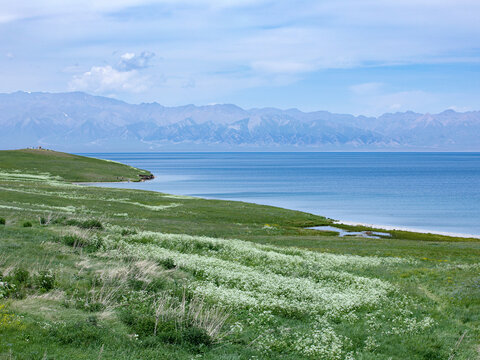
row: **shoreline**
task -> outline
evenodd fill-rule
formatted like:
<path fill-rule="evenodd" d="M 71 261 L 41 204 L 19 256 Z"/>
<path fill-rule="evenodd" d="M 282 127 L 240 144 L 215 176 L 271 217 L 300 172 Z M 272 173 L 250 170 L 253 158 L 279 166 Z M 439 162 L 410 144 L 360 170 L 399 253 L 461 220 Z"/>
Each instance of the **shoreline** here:
<path fill-rule="evenodd" d="M 340 224 L 352 226 L 363 226 L 378 229 L 390 231 L 394 231 L 394 230 L 411 232 L 429 234 L 448 236 L 452 237 L 471 238 L 480 239 L 480 235 L 460 233 L 441 231 L 431 230 L 412 228 L 400 226 L 395 226 L 375 224 L 362 223 L 349 221 L 335 220 L 333 227 L 336 224 Z"/>
<path fill-rule="evenodd" d="M 406 227 L 404 226 L 396 226 L 364 223 L 351 221 L 346 221 L 335 219 L 333 219 L 333 226 L 340 224 L 352 226 L 363 226 L 375 229 L 390 231 L 396 230 L 418 233 L 438 235 L 469 239 L 467 238 L 480 239 L 480 235 L 442 231 L 438 230 L 430 230 Z M 129 181 L 107 182 L 89 182 L 75 183 L 73 184 L 86 186 L 98 184 L 104 184 L 105 186 L 100 187 L 108 187 L 108 184 L 137 183 L 143 183 L 149 180 L 154 180 L 152 179 L 137 182 Z M 205 197 L 187 195 L 199 199 L 230 201 L 241 201 L 243 200 L 225 199 L 205 196 Z M 261 205 L 272 206 L 295 211 L 310 212 L 302 210 L 273 205 L 265 204 L 254 202 L 247 202 L 252 204 Z M 311 214 L 320 216 L 329 217 L 324 215 L 311 213 Z M 170 194 L 168 195 L 181 196 L 188 196 L 184 195 Z M 153 190 L 146 190 L 162 193 L 161 191 Z M 132 190 L 132 189 L 121 187 L 119 189 L 127 189 Z"/>
<path fill-rule="evenodd" d="M 91 184 L 112 184 L 131 183 L 143 183 L 155 179 L 154 175 L 152 173 L 152 177 L 139 180 L 139 181 L 126 180 L 120 181 L 110 181 L 104 182 L 106 181 L 100 182 L 72 182 L 72 184 L 77 185 L 87 185 L 87 186 Z"/>
<path fill-rule="evenodd" d="M 469 239 L 480 239 L 480 235 L 452 232 L 437 230 L 431 230 L 407 227 L 405 226 L 398 226 L 375 224 L 350 221 L 346 221 L 335 219 L 333 219 L 333 225 L 340 224 L 351 226 L 363 226 L 379 230 L 394 231 L 394 230 L 411 232 L 416 233 L 430 234 Z M 138 181 L 124 180 L 126 181 L 98 182 L 76 182 L 72 184 L 83 186 L 88 186 L 98 184 L 103 184 L 107 186 L 100 186 L 103 187 L 108 187 L 108 184 L 142 183 L 156 179 L 155 175 L 152 172 L 152 177 Z M 306 212 L 309 213 L 308 211 L 280 206 L 265 204 L 254 202 L 248 202 L 252 204 L 273 206 L 289 210 Z M 226 199 L 204 196 L 206 197 L 194 196 L 190 196 L 199 199 L 205 199 L 229 201 L 241 201 L 243 200 Z M 311 214 L 320 216 L 329 217 L 325 215 L 311 213 Z M 185 195 L 170 194 L 168 195 L 181 196 L 187 196 Z M 151 191 L 162 193 L 161 191 L 153 190 L 146 190 Z M 116 189 L 128 189 L 130 188 L 123 187 Z"/>
<path fill-rule="evenodd" d="M 121 181 L 105 182 L 72 182 L 72 184 L 77 185 L 82 185 L 99 184 L 113 184 L 130 183 L 134 183 L 134 181 L 130 181 L 126 180 L 125 181 Z M 137 181 L 140 182 L 145 182 L 143 181 Z M 125 189 L 127 189 L 126 187 Z"/>

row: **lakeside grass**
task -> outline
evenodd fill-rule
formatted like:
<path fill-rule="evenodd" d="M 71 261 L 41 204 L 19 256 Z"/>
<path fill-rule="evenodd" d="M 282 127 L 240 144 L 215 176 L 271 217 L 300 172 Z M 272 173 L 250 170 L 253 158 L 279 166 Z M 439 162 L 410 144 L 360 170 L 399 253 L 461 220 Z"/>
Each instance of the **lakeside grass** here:
<path fill-rule="evenodd" d="M 3 162 L 8 156 L 0 152 L 0 217 L 6 220 L 0 229 L 0 359 L 159 359 L 269 359 L 474 359 L 479 357 L 480 295 L 480 240 L 396 231 L 390 239 L 368 239 L 357 237 L 337 237 L 334 233 L 310 230 L 305 227 L 333 224 L 330 219 L 301 212 L 240 202 L 198 199 L 145 191 L 78 186 L 65 181 L 69 169 L 79 171 L 75 163 L 64 162 L 61 170 L 47 162 L 39 164 L 37 154 L 22 154 L 24 164 L 37 164 L 35 169 L 13 167 Z M 72 175 L 68 181 L 89 181 L 100 176 L 113 178 L 108 162 L 97 161 L 101 174 Z"/>
<path fill-rule="evenodd" d="M 108 161 L 76 155 L 43 149 L 22 149 L 20 150 L 0 151 L 0 171 L 7 170 L 11 172 L 14 170 L 20 173 L 49 173 L 52 175 L 61 177 L 63 180 L 73 182 L 103 182 L 126 181 L 140 181 L 139 175 L 152 175 L 149 171 L 139 169 L 112 161 Z"/>

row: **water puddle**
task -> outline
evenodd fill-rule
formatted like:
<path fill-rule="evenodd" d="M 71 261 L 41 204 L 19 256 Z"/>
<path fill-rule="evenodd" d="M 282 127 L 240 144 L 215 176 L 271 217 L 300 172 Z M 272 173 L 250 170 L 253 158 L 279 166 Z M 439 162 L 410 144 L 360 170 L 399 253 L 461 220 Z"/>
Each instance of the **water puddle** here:
<path fill-rule="evenodd" d="M 391 234 L 383 232 L 371 231 L 362 231 L 358 232 L 354 231 L 350 231 L 332 226 L 318 226 L 314 227 L 307 228 L 310 229 L 324 231 L 332 231 L 337 232 L 339 237 L 350 236 L 356 236 L 366 238 L 376 239 L 380 239 L 382 235 L 383 236 L 387 236 L 387 237 L 391 236 Z"/>

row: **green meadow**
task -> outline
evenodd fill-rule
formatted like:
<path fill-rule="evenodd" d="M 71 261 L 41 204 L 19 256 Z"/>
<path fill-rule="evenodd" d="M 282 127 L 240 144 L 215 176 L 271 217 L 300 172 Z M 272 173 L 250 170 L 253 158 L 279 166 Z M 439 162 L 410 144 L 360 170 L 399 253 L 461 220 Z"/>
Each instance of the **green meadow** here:
<path fill-rule="evenodd" d="M 386 231 L 392 236 L 373 239 L 352 236 L 340 237 L 335 232 L 310 230 L 306 227 L 333 224 L 332 220 L 307 213 L 241 202 L 209 200 L 146 191 L 80 186 L 74 182 L 136 181 L 150 172 L 117 163 L 45 150 L 0 151 L 0 359 L 386 359 L 480 359 L 480 240 L 400 231 Z M 371 230 L 340 225 L 351 230 Z"/>
<path fill-rule="evenodd" d="M 140 175 L 152 175 L 149 171 L 138 169 L 115 162 L 102 160 L 48 150 L 22 149 L 23 150 L 0 151 L 0 171 L 12 171 L 38 174 L 44 173 L 53 174 L 66 181 L 75 182 L 104 182 L 127 181 L 140 181 Z"/>

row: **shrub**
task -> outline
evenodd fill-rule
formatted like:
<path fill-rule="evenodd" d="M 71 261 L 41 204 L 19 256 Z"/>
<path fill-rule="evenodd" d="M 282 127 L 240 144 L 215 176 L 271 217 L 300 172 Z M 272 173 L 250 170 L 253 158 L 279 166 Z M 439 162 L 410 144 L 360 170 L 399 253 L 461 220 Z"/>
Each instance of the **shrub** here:
<path fill-rule="evenodd" d="M 165 258 L 167 259 L 162 259 L 158 261 L 158 264 L 165 268 L 166 269 L 172 269 L 176 267 L 174 260 L 171 258 Z"/>
<path fill-rule="evenodd" d="M 89 252 L 93 252 L 99 249 L 103 245 L 103 240 L 99 237 L 93 234 L 86 233 L 86 234 L 76 233 L 63 236 L 60 240 L 66 245 L 75 248 L 82 248 Z"/>
<path fill-rule="evenodd" d="M 0 218 L 0 225 L 5 225 L 6 223 L 6 222 L 5 218 Z"/>
<path fill-rule="evenodd" d="M 175 321 L 162 321 L 157 324 L 156 335 L 153 335 L 157 338 L 157 342 L 167 343 L 174 344 L 178 344 L 182 343 L 183 338 L 182 333 L 182 328 L 177 326 L 178 324 L 175 323 Z"/>
<path fill-rule="evenodd" d="M 121 234 L 123 236 L 133 235 L 137 234 L 137 231 L 133 229 L 134 230 L 130 229 L 122 229 Z"/>
<path fill-rule="evenodd" d="M 44 291 L 48 291 L 52 290 L 55 286 L 55 274 L 50 270 L 42 270 L 44 271 L 40 271 L 35 280 L 36 285 L 42 290 Z"/>
<path fill-rule="evenodd" d="M 92 325 L 93 326 L 98 326 L 98 319 L 96 315 L 90 315 L 86 320 L 88 324 Z"/>
<path fill-rule="evenodd" d="M 184 329 L 182 333 L 183 340 L 188 343 L 195 346 L 208 346 L 212 344 L 212 338 L 208 335 L 206 331 L 197 327 L 189 327 L 185 329 Z"/>
<path fill-rule="evenodd" d="M 25 288 L 23 287 L 17 287 L 10 295 L 10 297 L 21 300 L 21 299 L 25 299 L 27 295 L 27 292 Z"/>
<path fill-rule="evenodd" d="M 82 242 L 79 236 L 75 235 L 65 235 L 61 240 L 65 245 L 75 247 L 79 246 Z"/>
<path fill-rule="evenodd" d="M 82 221 L 75 219 L 69 219 L 64 222 L 65 225 L 72 226 L 76 226 L 83 229 L 96 229 L 101 230 L 104 228 L 101 222 L 95 219 L 93 219 Z"/>
<path fill-rule="evenodd" d="M 28 284 L 29 276 L 29 272 L 22 268 L 16 268 L 10 276 L 4 277 L 0 276 L 0 299 L 10 297 L 10 298 L 23 299 L 27 296 L 27 292 L 25 288 Z"/>
<path fill-rule="evenodd" d="M 144 346 L 155 346 L 160 343 L 182 344 L 194 347 L 208 346 L 212 344 L 218 331 L 212 331 L 212 325 L 217 329 L 221 329 L 225 319 L 224 319 L 206 306 L 202 301 L 194 299 L 188 303 L 184 292 L 182 296 L 182 300 L 172 297 L 166 291 L 162 294 L 157 294 L 157 298 L 152 302 L 151 298 L 145 299 L 141 301 L 134 299 L 125 307 L 120 310 L 120 318 L 123 323 L 130 327 L 132 331 L 139 335 L 141 341 Z"/>
<path fill-rule="evenodd" d="M 65 224 L 66 220 L 66 217 L 64 216 L 57 216 L 59 217 L 55 217 L 52 221 L 53 224 Z"/>
<path fill-rule="evenodd" d="M 153 314 L 149 314 L 147 309 L 141 309 L 138 305 L 133 308 L 128 307 L 123 309 L 120 313 L 120 319 L 127 325 L 135 331 L 135 333 L 142 337 L 147 337 L 153 335 L 155 327 L 155 319 Z"/>
<path fill-rule="evenodd" d="M 105 309 L 107 307 L 102 303 L 97 301 L 97 302 L 93 301 L 89 301 L 89 299 L 85 297 L 77 297 L 69 301 L 67 300 L 64 304 L 67 308 L 71 306 L 76 307 L 74 308 L 82 310 L 93 313 L 101 311 Z"/>
<path fill-rule="evenodd" d="M 56 216 L 51 213 L 49 213 L 46 217 L 42 216 L 38 218 L 39 220 L 40 225 L 42 225 L 46 226 L 50 224 L 55 222 Z"/>
<path fill-rule="evenodd" d="M 164 277 L 153 278 L 144 289 L 148 292 L 155 293 L 166 289 L 167 287 L 168 289 L 170 284 L 168 282 Z"/>
<path fill-rule="evenodd" d="M 10 295 L 14 294 L 16 290 L 16 286 L 15 285 L 1 279 L 0 280 L 0 299 L 9 297 Z"/>
<path fill-rule="evenodd" d="M 197 327 L 186 324 L 179 323 L 177 319 L 155 321 L 155 317 L 151 310 L 146 308 L 142 309 L 137 307 L 131 308 L 124 308 L 120 313 L 120 317 L 122 321 L 132 329 L 135 333 L 139 335 L 144 346 L 149 347 L 154 347 L 160 343 L 179 344 L 188 344 L 195 347 L 200 346 L 208 346 L 212 344 L 212 338 L 208 335 L 206 331 Z"/>
<path fill-rule="evenodd" d="M 44 217 L 40 217 L 39 220 L 40 224 L 43 225 L 47 225 L 47 219 Z"/>
<path fill-rule="evenodd" d="M 29 274 L 28 270 L 21 268 L 16 268 L 13 273 L 13 279 L 16 283 L 21 284 L 26 284 L 29 278 Z"/>
<path fill-rule="evenodd" d="M 87 220 L 82 222 L 79 226 L 80 227 L 86 229 L 97 229 L 102 230 L 103 228 L 103 226 L 101 222 L 97 220 L 93 219 L 89 220 Z"/>
<path fill-rule="evenodd" d="M 151 237 L 147 236 L 143 236 L 141 237 L 135 237 L 131 239 L 128 240 L 129 242 L 141 244 L 151 244 L 155 242 L 155 240 Z"/>
<path fill-rule="evenodd" d="M 78 220 L 74 219 L 69 219 L 65 221 L 64 220 L 64 224 L 68 226 L 78 226 L 82 223 Z"/>
<path fill-rule="evenodd" d="M 105 309 L 105 305 L 103 303 L 99 302 L 91 302 L 93 303 L 88 303 L 84 304 L 83 308 L 85 311 L 92 312 L 97 312 L 101 311 Z"/>
<path fill-rule="evenodd" d="M 32 227 L 32 223 L 30 221 L 26 221 L 23 223 L 23 227 Z"/>

